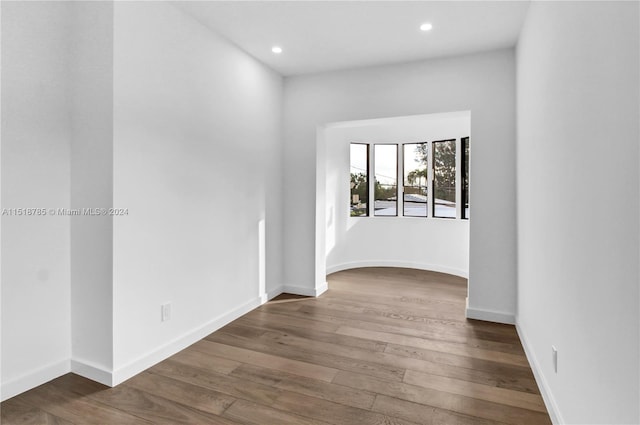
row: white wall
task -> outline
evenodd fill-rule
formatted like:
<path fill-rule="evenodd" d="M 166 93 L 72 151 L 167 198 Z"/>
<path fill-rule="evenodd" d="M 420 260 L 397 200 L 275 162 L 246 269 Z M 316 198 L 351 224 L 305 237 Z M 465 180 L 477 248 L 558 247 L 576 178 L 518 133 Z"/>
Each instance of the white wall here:
<path fill-rule="evenodd" d="M 639 423 L 639 274 L 638 270 L 639 166 L 639 14 L 637 2 L 533 2 L 518 45 L 518 328 L 556 423 Z M 551 345 L 558 348 L 558 373 L 553 373 Z"/>
<path fill-rule="evenodd" d="M 320 245 L 316 246 L 316 220 L 320 231 L 325 227 L 325 210 L 316 210 L 316 127 L 332 122 L 467 110 L 471 112 L 473 145 L 470 199 L 473 210 L 470 226 L 469 277 L 469 316 L 511 322 L 515 316 L 516 300 L 515 145 L 515 62 L 513 49 L 508 49 L 467 56 L 314 75 L 285 78 L 284 124 L 285 146 L 284 202 L 285 226 L 284 233 L 285 283 L 293 287 L 319 288 L 324 281 L 324 272 L 318 264 L 324 264 L 325 252 L 323 241 L 317 240 Z"/>
<path fill-rule="evenodd" d="M 74 2 L 72 10 L 73 16 L 70 41 L 71 57 L 70 75 L 72 100 L 70 114 L 72 126 L 71 151 L 71 208 L 75 209 L 112 207 L 113 197 L 113 4 L 109 2 Z M 73 216 L 71 223 L 71 296 L 72 340 L 72 369 L 85 376 L 107 383 L 113 364 L 113 308 L 112 291 L 113 273 L 112 216 Z"/>
<path fill-rule="evenodd" d="M 401 212 L 398 217 L 350 217 L 350 143 L 414 143 L 455 138 L 459 140 L 470 135 L 470 118 L 467 112 L 445 114 L 436 114 L 331 124 L 327 126 L 321 139 L 324 144 L 324 156 L 323 173 L 325 177 L 326 245 L 326 268 L 328 273 L 349 268 L 378 265 L 418 268 L 459 275 L 468 277 L 469 220 L 433 218 L 429 212 L 429 218 L 415 217 L 404 217 Z M 399 173 L 403 175 L 401 160 L 398 165 Z"/>
<path fill-rule="evenodd" d="M 114 82 L 114 207 L 128 208 L 129 216 L 114 218 L 114 383 L 124 379 L 177 350 L 185 347 L 230 320 L 260 304 L 259 280 L 259 222 L 265 219 L 267 240 L 267 288 L 280 285 L 281 263 L 278 247 L 281 231 L 281 178 L 280 174 L 282 78 L 166 2 L 123 2 L 115 4 Z M 172 303 L 172 319 L 166 322 L 160 320 L 161 303 Z"/>
<path fill-rule="evenodd" d="M 2 396 L 3 400 L 71 370 L 107 384 L 116 384 L 193 342 L 265 300 L 267 291 L 282 287 L 282 192 L 281 155 L 282 78 L 167 3 L 47 2 L 2 3 L 2 207 L 89 208 L 127 207 L 129 215 L 118 217 L 2 217 Z M 160 304 L 171 301 L 173 317 L 167 322 L 160 322 Z"/>
<path fill-rule="evenodd" d="M 68 84 L 70 7 L 68 3 L 38 3 L 2 2 L 2 179 L 2 208 L 68 208 L 70 201 L 70 97 Z M 69 367 L 71 329 L 70 318 L 70 217 L 46 216 L 6 216 L 2 217 L 2 368 L 2 398 L 7 398 L 65 372 Z"/>

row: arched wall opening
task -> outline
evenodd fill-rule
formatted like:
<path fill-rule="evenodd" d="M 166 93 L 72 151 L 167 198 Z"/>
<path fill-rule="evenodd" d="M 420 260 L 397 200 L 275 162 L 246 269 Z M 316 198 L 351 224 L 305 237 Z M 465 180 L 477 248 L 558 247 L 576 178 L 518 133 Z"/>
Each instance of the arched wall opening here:
<path fill-rule="evenodd" d="M 326 275 L 337 271 L 360 267 L 381 266 L 402 267 L 436 271 L 469 278 L 469 220 L 461 219 L 460 209 L 461 202 L 459 189 L 456 201 L 458 208 L 457 218 L 437 218 L 429 211 L 426 217 L 405 217 L 399 207 L 397 216 L 390 217 L 370 215 L 366 217 L 350 217 L 350 143 L 387 144 L 406 144 L 451 139 L 456 139 L 458 144 L 456 151 L 460 153 L 460 139 L 470 136 L 470 111 L 455 112 L 332 123 L 317 128 L 316 204 L 316 288 L 326 286 Z M 456 161 L 457 183 L 461 183 L 461 170 Z M 397 168 L 402 169 L 401 157 Z"/>

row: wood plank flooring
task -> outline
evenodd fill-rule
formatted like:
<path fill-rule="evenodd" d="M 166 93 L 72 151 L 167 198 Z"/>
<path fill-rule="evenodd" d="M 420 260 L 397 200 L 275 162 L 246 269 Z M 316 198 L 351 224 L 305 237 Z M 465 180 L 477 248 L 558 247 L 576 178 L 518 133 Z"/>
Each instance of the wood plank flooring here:
<path fill-rule="evenodd" d="M 71 373 L 2 403 L 1 408 L 2 424 L 189 424 L 324 425 L 375 424 L 398 425 L 421 424 L 551 424 L 514 327 L 486 322 L 466 320 L 464 316 L 466 280 L 439 273 L 393 268 L 366 268 L 336 273 L 328 277 L 329 290 L 319 298 L 282 297 L 251 312 L 181 352 L 114 388 L 108 388 Z"/>

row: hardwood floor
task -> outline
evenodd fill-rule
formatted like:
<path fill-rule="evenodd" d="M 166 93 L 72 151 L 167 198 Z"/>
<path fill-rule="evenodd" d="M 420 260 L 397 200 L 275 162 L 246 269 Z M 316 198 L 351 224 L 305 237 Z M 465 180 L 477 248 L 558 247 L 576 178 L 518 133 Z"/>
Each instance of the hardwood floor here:
<path fill-rule="evenodd" d="M 1 403 L 2 424 L 139 424 L 162 423 L 287 425 L 342 424 L 551 424 L 550 420 L 513 326 L 466 320 L 464 316 L 466 280 L 448 275 L 408 269 L 368 268 L 339 272 L 328 277 L 329 290 L 319 298 L 285 297 L 256 309 L 181 352 L 114 388 L 108 388 L 75 375 L 69 374 Z"/>

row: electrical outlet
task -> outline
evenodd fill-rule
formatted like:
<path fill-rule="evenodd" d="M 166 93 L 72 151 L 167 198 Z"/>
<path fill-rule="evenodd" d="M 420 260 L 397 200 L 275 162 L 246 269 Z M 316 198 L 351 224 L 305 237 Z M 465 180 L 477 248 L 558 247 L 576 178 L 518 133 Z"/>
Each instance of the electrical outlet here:
<path fill-rule="evenodd" d="M 556 374 L 558 371 L 558 351 L 556 347 L 552 345 L 552 359 L 554 371 Z"/>
<path fill-rule="evenodd" d="M 161 306 L 161 320 L 162 322 L 170 320 L 171 316 L 171 305 L 170 303 L 166 303 Z"/>

